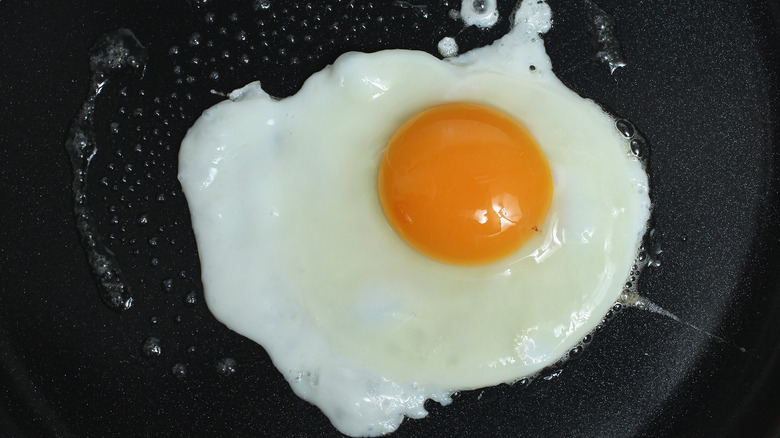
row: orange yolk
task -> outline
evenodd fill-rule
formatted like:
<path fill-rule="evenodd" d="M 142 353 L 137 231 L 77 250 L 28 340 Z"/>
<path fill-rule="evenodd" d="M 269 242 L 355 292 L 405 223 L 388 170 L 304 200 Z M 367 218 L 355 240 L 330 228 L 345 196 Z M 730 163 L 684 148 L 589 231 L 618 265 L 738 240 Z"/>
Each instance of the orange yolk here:
<path fill-rule="evenodd" d="M 551 174 L 548 163 L 535 139 L 518 122 L 501 112 L 482 105 L 470 103 L 455 103 L 433 107 L 418 114 L 403 124 L 390 140 L 379 170 L 378 181 L 379 194 L 387 219 L 405 241 L 422 253 L 439 261 L 461 265 L 474 265 L 492 262 L 510 255 L 540 231 L 550 206 L 553 191 Z"/>

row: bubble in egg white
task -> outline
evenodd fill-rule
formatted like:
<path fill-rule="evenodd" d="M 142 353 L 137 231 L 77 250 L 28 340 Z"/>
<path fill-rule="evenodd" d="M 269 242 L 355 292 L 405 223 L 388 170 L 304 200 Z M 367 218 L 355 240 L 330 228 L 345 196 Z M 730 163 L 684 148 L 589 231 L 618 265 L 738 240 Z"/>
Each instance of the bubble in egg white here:
<path fill-rule="evenodd" d="M 460 13 L 460 17 L 466 25 L 473 25 L 482 28 L 487 28 L 491 27 L 497 23 L 499 16 L 496 0 L 463 0 L 461 6 Z"/>
<path fill-rule="evenodd" d="M 205 300 L 211 312 L 231 329 L 263 345 L 296 394 L 319 407 L 341 433 L 376 436 L 396 430 L 405 417 L 424 418 L 427 398 L 447 405 L 453 392 L 511 382 L 534 374 L 568 354 L 600 322 L 620 294 L 632 267 L 650 211 L 646 173 L 610 117 L 595 104 L 576 95 L 555 77 L 539 35 L 550 28 L 550 10 L 546 3 L 527 0 L 517 10 L 512 31 L 494 44 L 443 61 L 423 52 L 399 50 L 345 54 L 329 67 L 309 78 L 297 94 L 282 100 L 273 99 L 255 82 L 230 93 L 229 100 L 208 109 L 186 135 L 181 147 L 179 175 L 190 208 L 199 251 Z M 387 140 L 404 121 L 423 110 L 439 104 L 464 101 L 481 103 L 501 110 L 522 123 L 537 140 L 553 170 L 553 202 L 541 232 L 515 254 L 492 264 L 465 267 L 443 264 L 416 252 L 389 227 L 377 195 L 376 174 Z M 496 4 L 486 1 L 484 12 Z"/>

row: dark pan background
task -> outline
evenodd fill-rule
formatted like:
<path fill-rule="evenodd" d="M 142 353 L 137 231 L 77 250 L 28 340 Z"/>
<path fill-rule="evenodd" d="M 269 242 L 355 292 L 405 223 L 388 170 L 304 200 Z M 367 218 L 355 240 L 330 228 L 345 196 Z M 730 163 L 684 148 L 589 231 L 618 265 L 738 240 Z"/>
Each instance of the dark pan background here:
<path fill-rule="evenodd" d="M 203 109 L 220 100 L 208 90 L 229 91 L 257 78 L 273 96 L 292 95 L 307 77 L 346 51 L 410 48 L 433 52 L 440 37 L 456 35 L 462 50 L 488 43 L 506 31 L 513 2 L 501 2 L 502 22 L 489 31 L 467 28 L 446 15 L 459 1 L 419 0 L 427 9 L 405 8 L 391 1 L 272 2 L 271 8 L 254 10 L 254 3 L 211 0 L 35 2 L 0 0 L 0 188 L 0 436 L 338 436 L 319 410 L 294 396 L 261 347 L 227 330 L 210 315 L 202 298 L 197 254 L 185 201 L 176 180 L 176 156 L 181 138 Z M 557 75 L 571 88 L 634 122 L 652 144 L 649 169 L 654 205 L 652 247 L 661 266 L 646 270 L 639 292 L 683 321 L 636 309 L 624 309 L 598 333 L 583 354 L 525 387 L 505 386 L 460 393 L 448 408 L 429 402 L 430 415 L 421 421 L 406 421 L 394 436 L 697 437 L 772 436 L 780 425 L 780 289 L 780 190 L 778 136 L 780 123 L 778 5 L 773 1 L 599 0 L 601 7 L 614 15 L 627 66 L 612 75 L 594 57 L 584 2 L 551 0 L 555 26 L 544 38 Z M 102 34 L 121 28 L 130 28 L 150 52 L 145 77 L 122 76 L 110 81 L 98 102 L 96 130 L 100 147 L 90 174 L 91 205 L 134 290 L 135 306 L 121 315 L 101 304 L 75 228 L 72 210 L 70 163 L 63 145 L 71 120 L 86 96 L 89 79 L 88 49 Z M 160 339 L 163 353 L 156 358 L 143 355 L 140 347 L 150 335 Z M 225 357 L 236 360 L 236 372 L 224 377 L 215 364 Z M 186 376 L 178 377 L 171 371 L 177 362 L 186 366 Z M 188 306 L 183 297 L 194 291 L 197 302 Z M 193 33 L 200 34 L 199 45 L 190 45 Z"/>

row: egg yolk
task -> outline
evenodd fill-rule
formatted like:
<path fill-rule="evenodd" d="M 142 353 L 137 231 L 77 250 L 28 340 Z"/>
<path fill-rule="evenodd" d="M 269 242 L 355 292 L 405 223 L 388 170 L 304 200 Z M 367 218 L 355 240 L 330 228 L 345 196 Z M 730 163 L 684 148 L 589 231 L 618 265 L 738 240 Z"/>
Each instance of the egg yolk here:
<path fill-rule="evenodd" d="M 541 232 L 552 198 L 552 177 L 546 158 L 535 140 L 525 128 L 512 118 L 497 110 L 475 103 L 454 103 L 434 107 L 421 112 L 403 124 L 390 139 L 379 169 L 378 180 L 379 196 L 389 222 L 406 242 L 422 253 L 439 261 L 461 265 L 473 265 L 493 262 L 514 253 L 535 235 Z"/>

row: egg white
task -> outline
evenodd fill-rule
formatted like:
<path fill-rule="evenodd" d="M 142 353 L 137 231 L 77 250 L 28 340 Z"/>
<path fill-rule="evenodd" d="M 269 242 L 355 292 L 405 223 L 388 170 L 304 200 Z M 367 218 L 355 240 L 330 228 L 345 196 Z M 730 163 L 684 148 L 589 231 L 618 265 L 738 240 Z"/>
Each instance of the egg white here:
<path fill-rule="evenodd" d="M 448 403 L 453 391 L 489 386 L 531 375 L 561 358 L 600 322 L 620 293 L 633 264 L 649 215 L 648 181 L 641 164 L 632 155 L 611 118 L 594 103 L 567 89 L 554 75 L 539 35 L 550 28 L 550 12 L 547 4 L 526 0 L 516 12 L 514 30 L 493 45 L 444 61 L 422 52 L 400 50 L 344 54 L 331 66 L 311 76 L 297 94 L 282 100 L 272 99 L 255 82 L 231 94 L 231 99 L 210 108 L 192 127 L 181 145 L 179 177 L 188 201 L 201 260 L 205 295 L 210 311 L 231 329 L 263 345 L 296 394 L 320 407 L 340 431 L 352 435 L 379 435 L 396 429 L 405 416 L 422 418 L 426 398 Z M 377 171 L 387 140 L 404 121 L 430 106 L 457 101 L 479 102 L 503 111 L 522 123 L 538 141 L 552 169 L 554 185 L 552 205 L 542 232 L 510 258 L 489 265 L 468 267 L 445 265 L 416 252 L 397 235 L 385 219 L 376 188 Z"/>

